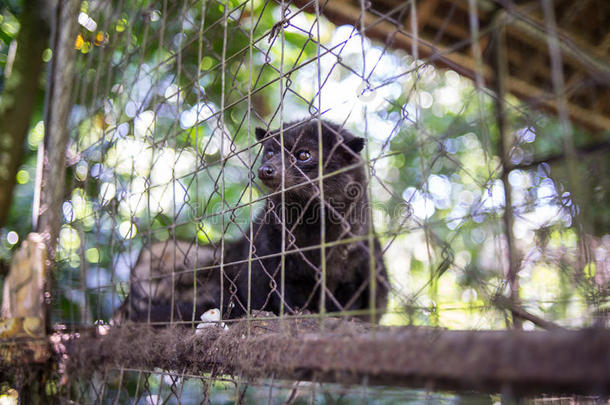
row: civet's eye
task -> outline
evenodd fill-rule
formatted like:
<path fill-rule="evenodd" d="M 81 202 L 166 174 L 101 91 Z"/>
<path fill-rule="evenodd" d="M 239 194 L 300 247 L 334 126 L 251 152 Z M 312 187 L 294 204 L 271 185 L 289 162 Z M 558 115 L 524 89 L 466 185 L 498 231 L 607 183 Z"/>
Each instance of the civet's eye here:
<path fill-rule="evenodd" d="M 265 151 L 264 154 L 265 159 L 269 159 L 274 156 L 274 151 L 270 149 L 269 149 Z"/>
<path fill-rule="evenodd" d="M 299 161 L 303 162 L 307 161 L 311 158 L 311 154 L 309 152 L 305 150 L 300 150 L 302 151 L 297 152 L 296 156 Z"/>

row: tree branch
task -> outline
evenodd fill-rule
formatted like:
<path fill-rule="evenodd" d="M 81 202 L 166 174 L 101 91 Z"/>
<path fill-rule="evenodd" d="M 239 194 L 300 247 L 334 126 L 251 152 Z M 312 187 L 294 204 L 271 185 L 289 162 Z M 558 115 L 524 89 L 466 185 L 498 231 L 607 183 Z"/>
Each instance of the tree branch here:
<path fill-rule="evenodd" d="M 536 169 L 539 164 L 545 163 L 550 164 L 566 160 L 566 157 L 564 153 L 559 153 L 557 154 L 549 155 L 544 157 L 538 158 L 530 162 L 511 165 L 510 170 L 520 169 L 518 170 Z M 577 156 L 587 156 L 592 154 L 607 153 L 610 149 L 610 142 L 602 142 L 577 148 L 575 150 Z"/>

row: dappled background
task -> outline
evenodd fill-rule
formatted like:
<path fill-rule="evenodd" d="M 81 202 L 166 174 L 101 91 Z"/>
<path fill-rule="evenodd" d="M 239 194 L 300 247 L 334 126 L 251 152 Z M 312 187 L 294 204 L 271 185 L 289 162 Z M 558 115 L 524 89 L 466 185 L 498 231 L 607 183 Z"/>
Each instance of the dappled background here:
<path fill-rule="evenodd" d="M 72 189 L 64 204 L 59 253 L 63 269 L 58 274 L 63 297 L 57 317 L 79 323 L 107 320 L 126 294 L 129 272 L 143 243 L 178 238 L 204 244 L 240 237 L 247 228 L 250 209 L 259 212 L 264 191 L 250 175 L 260 150 L 253 137 L 253 127 L 274 127 L 318 113 L 368 140 L 366 154 L 370 162 L 374 225 L 382 241 L 393 287 L 389 309 L 382 323 L 436 325 L 457 328 L 504 328 L 504 309 L 493 306 L 495 296 L 507 295 L 508 251 L 502 220 L 505 197 L 493 94 L 477 91 L 474 83 L 451 70 L 440 69 L 360 36 L 352 25 L 337 26 L 291 7 L 284 12 L 290 19 L 282 30 L 275 25 L 282 17 L 281 8 L 264 2 L 225 4 L 170 4 L 165 11 L 154 6 L 114 9 L 107 3 L 86 2 L 80 15 L 78 74 L 71 120 L 75 130 L 70 146 Z M 563 161 L 537 164 L 538 159 L 563 152 L 562 132 L 558 119 L 527 108 L 517 99 L 508 97 L 506 111 L 510 140 L 510 180 L 514 209 L 513 230 L 520 262 L 521 294 L 526 308 L 537 316 L 568 326 L 589 326 L 603 297 L 607 274 L 597 272 L 598 262 L 605 263 L 608 239 L 604 240 L 603 226 L 609 209 L 592 204 L 592 220 L 600 229 L 598 235 L 581 233 Z M 582 161 L 576 178 L 602 181 L 606 155 Z M 597 190 L 587 187 L 588 198 L 601 204 L 607 191 L 599 185 Z M 578 144 L 593 138 L 575 127 L 573 137 Z M 39 126 L 29 135 L 34 146 L 41 130 Z M 588 236 L 595 245 L 579 242 Z"/>
<path fill-rule="evenodd" d="M 463 64 L 450 69 L 446 59 L 413 47 L 413 27 L 392 25 L 387 38 L 409 34 L 409 46 L 360 31 L 370 20 L 340 26 L 330 4 L 305 8 L 263 0 L 218 2 L 185 0 L 181 2 L 83 2 L 78 18 L 79 32 L 75 39 L 76 69 L 70 121 L 68 176 L 70 186 L 63 202 L 52 319 L 72 330 L 97 323 L 107 323 L 128 292 L 130 272 L 143 246 L 158 241 L 184 240 L 201 245 L 239 239 L 264 204 L 265 191 L 254 176 L 261 149 L 254 136 L 254 127 L 275 129 L 290 122 L 318 115 L 368 139 L 365 150 L 374 227 L 381 241 L 392 288 L 382 325 L 422 325 L 461 329 L 543 328 L 553 326 L 580 328 L 604 324 L 608 306 L 610 237 L 609 174 L 607 114 L 596 120 L 574 112 L 570 92 L 557 87 L 564 79 L 546 85 L 544 97 L 534 93 L 535 87 L 504 90 L 500 84 L 514 81 L 514 53 L 522 60 L 529 51 L 505 45 L 497 34 L 508 21 L 479 27 L 490 8 L 501 9 L 495 2 L 484 3 L 460 2 L 452 7 L 467 17 L 462 26 L 448 12 L 443 19 L 431 10 L 427 15 L 407 2 L 392 6 L 370 5 L 372 14 L 385 22 L 419 17 L 424 42 L 433 37 L 446 54 L 463 51 L 475 62 L 465 74 Z M 29 230 L 34 187 L 36 151 L 45 131 L 41 120 L 28 134 L 28 156 L 17 176 L 18 187 L 8 224 L 2 230 L 2 254 L 7 256 Z M 549 81 L 560 73 L 578 93 L 608 85 L 608 70 L 588 70 L 588 76 L 565 71 L 556 43 L 543 37 L 546 59 L 532 56 L 530 84 L 541 74 Z M 167 375 L 146 380 L 147 395 L 161 395 L 161 386 L 175 387 L 179 378 Z M 548 22 L 542 1 L 519 11 Z M 15 22 L 6 12 L 1 32 L 12 36 Z M 216 396 L 223 398 L 223 381 L 210 380 Z M 493 49 L 504 51 L 510 63 L 500 66 Z M 360 2 L 334 1 L 349 6 L 360 12 Z M 553 24 L 545 26 L 547 36 L 557 37 Z M 386 401 L 393 402 L 392 390 L 384 391 Z M 572 9 L 565 16 L 583 17 Z"/>

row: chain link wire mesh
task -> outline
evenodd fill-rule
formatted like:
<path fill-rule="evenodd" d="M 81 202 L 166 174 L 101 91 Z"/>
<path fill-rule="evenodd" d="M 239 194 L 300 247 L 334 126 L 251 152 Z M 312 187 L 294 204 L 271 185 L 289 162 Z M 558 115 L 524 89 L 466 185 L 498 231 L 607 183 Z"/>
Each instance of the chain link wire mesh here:
<path fill-rule="evenodd" d="M 68 160 L 71 185 L 62 207 L 53 317 L 66 333 L 78 333 L 96 324 L 101 332 L 135 323 L 184 328 L 180 334 L 193 336 L 204 311 L 217 310 L 229 328 L 240 319 L 318 319 L 321 331 L 326 317 L 374 319 L 383 327 L 412 325 L 472 329 L 587 327 L 606 324 L 608 300 L 608 136 L 608 26 L 609 8 L 603 4 L 582 6 L 562 1 L 347 1 L 115 1 L 83 1 L 80 14 Z M 70 381 L 64 396 L 78 403 L 245 403 L 270 403 L 451 401 L 449 394 L 371 386 L 366 379 L 347 386 L 316 382 L 191 373 L 187 364 L 173 370 L 111 363 L 100 372 Z M 269 143 L 282 158 L 277 169 L 288 174 L 302 151 L 293 149 L 304 137 L 316 145 L 306 151 L 317 168 L 294 183 L 287 174 L 271 190 L 261 178 L 261 161 L 268 162 Z M 339 236 L 326 233 L 326 221 L 312 220 L 319 229 L 309 240 L 289 225 L 291 211 L 273 209 L 293 201 L 300 186 L 307 189 L 299 215 L 312 206 L 321 218 L 334 217 Z M 343 167 L 328 171 L 319 142 L 326 136 L 346 143 L 353 136 L 366 138 L 359 159 L 338 161 Z M 350 249 L 356 246 L 368 269 L 347 295 L 327 273 L 338 266 L 349 272 L 356 267 Z M 361 217 L 366 228 L 355 232 L 355 222 L 328 200 L 329 193 L 364 202 Z M 279 226 L 274 234 L 280 249 L 263 256 L 256 220 L 262 217 Z M 292 277 L 298 262 L 309 272 L 301 281 Z M 346 183 L 346 175 L 360 170 L 363 176 Z M 336 149 L 328 159 L 339 159 Z"/>

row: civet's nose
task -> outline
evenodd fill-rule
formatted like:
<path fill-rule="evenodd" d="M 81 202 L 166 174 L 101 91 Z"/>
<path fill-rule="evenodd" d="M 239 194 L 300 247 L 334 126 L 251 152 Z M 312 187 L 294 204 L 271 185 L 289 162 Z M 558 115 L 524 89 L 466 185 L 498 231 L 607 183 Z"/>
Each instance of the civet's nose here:
<path fill-rule="evenodd" d="M 275 169 L 272 166 L 268 165 L 262 165 L 259 169 L 258 175 L 261 180 L 267 180 L 272 179 L 275 177 L 276 173 Z"/>

